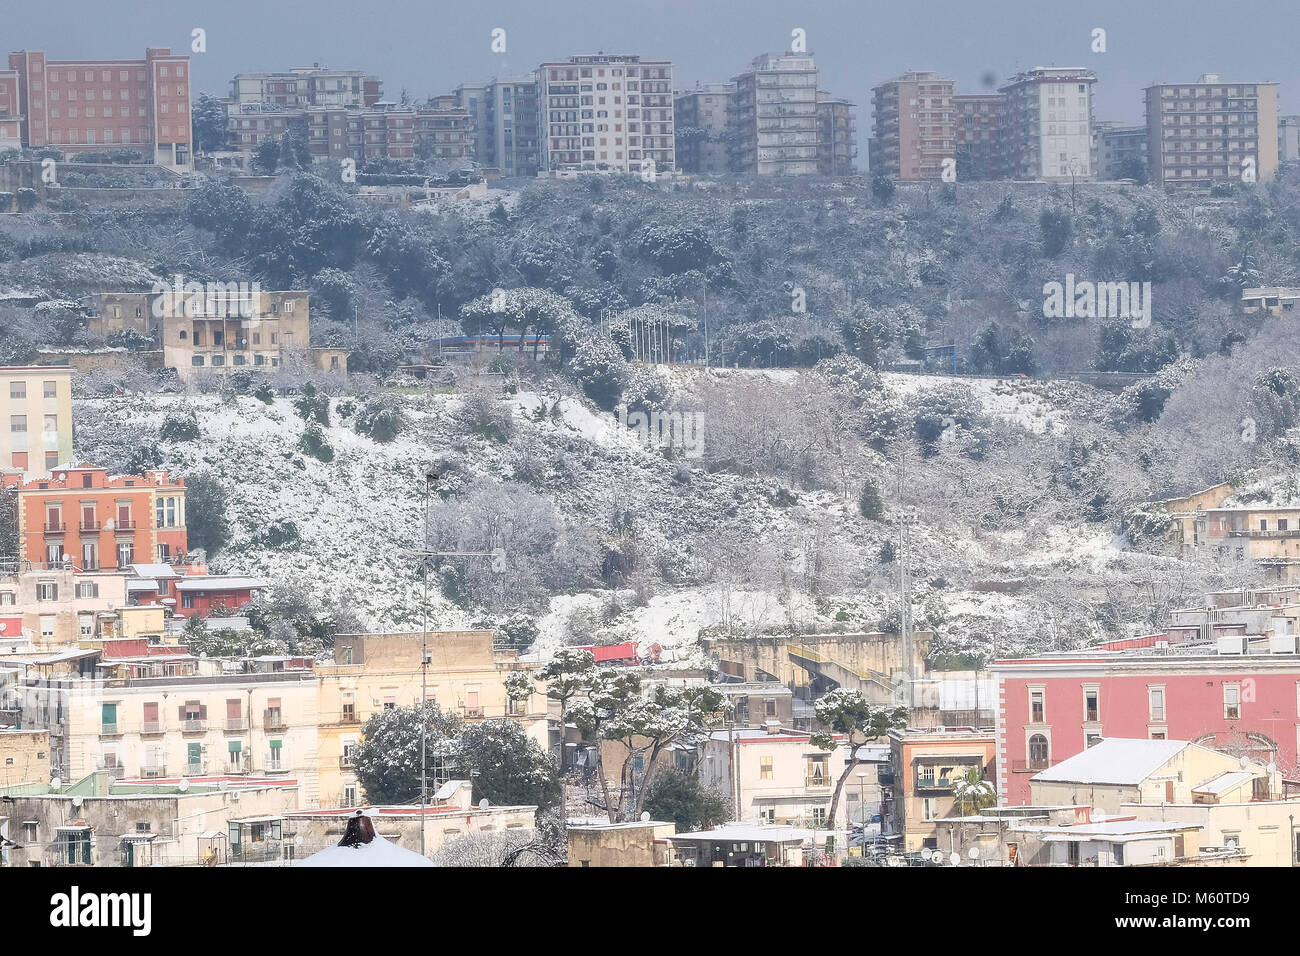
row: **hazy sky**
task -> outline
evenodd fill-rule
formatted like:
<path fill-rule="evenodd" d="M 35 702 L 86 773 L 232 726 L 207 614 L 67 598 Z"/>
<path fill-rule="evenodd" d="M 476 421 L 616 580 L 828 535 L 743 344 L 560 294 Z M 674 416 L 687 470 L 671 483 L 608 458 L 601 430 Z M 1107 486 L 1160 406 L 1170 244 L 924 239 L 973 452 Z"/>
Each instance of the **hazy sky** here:
<path fill-rule="evenodd" d="M 1066 3 L 1059 0 L 806 0 L 677 0 L 606 2 L 583 0 L 461 0 L 455 3 L 409 0 L 316 0 L 304 4 L 270 0 L 110 0 L 42 0 L 41 4 L 6 4 L 0 19 L 0 38 L 9 49 L 44 49 L 51 58 L 140 57 L 147 45 L 189 51 L 192 28 L 206 29 L 207 53 L 192 55 L 195 90 L 224 94 L 234 72 L 285 69 L 317 62 L 339 69 L 364 69 L 380 76 L 390 99 L 406 89 L 417 99 L 493 75 L 529 71 L 543 60 L 596 51 L 630 53 L 673 60 L 677 88 L 731 78 L 759 53 L 786 49 L 793 27 L 804 28 L 821 72 L 821 87 L 859 103 L 860 139 L 868 137 L 871 85 L 911 69 L 937 69 L 954 77 L 959 91 L 980 92 L 987 72 L 1001 80 L 1033 66 L 1083 66 L 1097 72 L 1096 118 L 1138 122 L 1142 115 L 1142 88 L 1152 82 L 1193 80 L 1203 72 L 1217 72 L 1229 81 L 1272 80 L 1281 84 L 1282 112 L 1300 111 L 1300 59 L 1295 52 L 1300 33 L 1300 5 L 1292 0 L 1096 0 Z M 506 54 L 490 52 L 491 30 L 506 29 Z M 1107 53 L 1091 52 L 1092 29 L 1106 29 Z"/>

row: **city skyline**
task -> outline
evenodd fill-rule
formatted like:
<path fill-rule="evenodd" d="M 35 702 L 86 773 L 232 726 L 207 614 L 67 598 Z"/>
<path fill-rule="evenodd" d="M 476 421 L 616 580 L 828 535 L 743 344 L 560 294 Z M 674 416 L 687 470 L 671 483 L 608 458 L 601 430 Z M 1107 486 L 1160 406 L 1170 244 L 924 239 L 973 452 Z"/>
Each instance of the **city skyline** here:
<path fill-rule="evenodd" d="M 1217 19 L 1215 32 L 1166 44 L 1167 18 L 1159 11 L 1105 0 L 1065 14 L 1016 0 L 976 9 L 955 3 L 940 4 L 940 13 L 885 8 L 876 10 L 841 1 L 796 8 L 764 0 L 746 5 L 743 17 L 734 5 L 702 9 L 674 0 L 643 9 L 633 7 L 618 22 L 583 16 L 588 4 L 567 0 L 539 7 L 511 2 L 442 9 L 391 0 L 302 21 L 291 9 L 268 8 L 239 0 L 217 7 L 191 2 L 146 5 L 117 13 L 111 23 L 93 24 L 72 14 L 75 4 L 57 0 L 42 7 L 9 12 L 5 34 L 9 50 L 43 50 L 53 59 L 136 55 L 142 43 L 192 55 L 194 93 L 226 94 L 234 74 L 320 65 L 373 72 L 383 80 L 385 98 L 397 99 L 404 89 L 414 100 L 448 92 L 458 84 L 532 71 L 543 61 L 585 53 L 631 53 L 672 60 L 677 90 L 727 80 L 744 71 L 755 55 L 789 49 L 792 29 L 803 29 L 821 76 L 821 87 L 857 103 L 861 119 L 870 118 L 870 88 L 910 70 L 934 70 L 953 78 L 957 92 L 982 92 L 1034 67 L 1081 67 L 1097 72 L 1095 118 L 1137 124 L 1143 120 L 1142 89 L 1155 83 L 1191 81 L 1204 72 L 1217 73 L 1229 81 L 1272 81 L 1281 84 L 1281 115 L 1295 108 L 1288 92 L 1300 79 L 1284 30 L 1259 31 L 1262 17 L 1295 21 L 1296 14 L 1280 3 L 1256 2 L 1236 8 L 1245 12 Z M 191 30 L 205 30 L 207 52 L 191 52 Z M 491 52 L 492 30 L 505 29 L 506 53 Z M 1094 28 L 1106 30 L 1106 53 L 1092 53 Z M 1213 13 L 1209 4 L 1196 0 L 1185 7 L 1188 17 Z M 995 13 L 1002 32 L 990 41 L 986 25 Z M 399 32 L 391 29 L 397 17 L 405 26 Z M 456 39 L 439 45 L 439 34 Z"/>

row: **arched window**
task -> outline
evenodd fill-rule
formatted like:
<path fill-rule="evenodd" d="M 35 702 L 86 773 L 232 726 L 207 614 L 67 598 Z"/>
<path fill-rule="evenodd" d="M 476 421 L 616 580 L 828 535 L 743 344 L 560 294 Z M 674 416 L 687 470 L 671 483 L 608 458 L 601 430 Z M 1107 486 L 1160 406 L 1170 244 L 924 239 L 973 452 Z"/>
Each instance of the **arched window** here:
<path fill-rule="evenodd" d="M 187 340 L 188 334 L 185 329 L 179 329 L 179 339 L 183 341 Z"/>
<path fill-rule="evenodd" d="M 1029 763 L 1031 769 L 1045 769 L 1048 765 L 1048 756 L 1049 746 L 1047 738 L 1040 734 L 1035 734 L 1029 738 Z"/>

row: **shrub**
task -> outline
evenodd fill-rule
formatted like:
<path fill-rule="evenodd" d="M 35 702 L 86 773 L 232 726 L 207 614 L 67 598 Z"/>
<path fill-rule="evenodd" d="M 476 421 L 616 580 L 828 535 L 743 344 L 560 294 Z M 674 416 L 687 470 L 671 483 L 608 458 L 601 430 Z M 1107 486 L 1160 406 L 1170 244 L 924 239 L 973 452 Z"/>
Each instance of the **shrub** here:
<path fill-rule="evenodd" d="M 160 429 L 160 437 L 163 441 L 174 442 L 186 442 L 198 439 L 201 434 L 195 413 L 191 408 L 175 409 L 167 415 Z"/>
<path fill-rule="evenodd" d="M 402 431 L 405 425 L 404 413 L 400 405 L 391 396 L 381 395 L 368 400 L 357 413 L 353 427 L 358 434 L 368 435 L 377 442 L 385 443 L 393 441 Z"/>
<path fill-rule="evenodd" d="M 313 422 L 307 425 L 299 441 L 299 448 L 308 455 L 322 462 L 328 463 L 334 459 L 334 451 L 320 426 Z"/>

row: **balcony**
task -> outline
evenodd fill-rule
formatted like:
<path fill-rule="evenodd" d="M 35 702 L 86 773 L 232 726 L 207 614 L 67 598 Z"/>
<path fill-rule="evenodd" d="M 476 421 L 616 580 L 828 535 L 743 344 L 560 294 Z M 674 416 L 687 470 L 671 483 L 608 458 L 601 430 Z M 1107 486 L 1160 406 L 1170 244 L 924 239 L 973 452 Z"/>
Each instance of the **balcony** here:
<path fill-rule="evenodd" d="M 344 755 L 339 758 L 339 765 L 340 769 L 354 769 L 355 766 L 353 757 L 349 755 Z"/>
<path fill-rule="evenodd" d="M 107 737 L 119 736 L 122 734 L 117 723 L 103 723 L 98 736 Z"/>
<path fill-rule="evenodd" d="M 484 711 L 482 707 L 467 707 L 469 706 L 463 708 L 463 713 L 466 718 L 480 718 L 484 716 Z"/>
<path fill-rule="evenodd" d="M 80 532 L 84 533 L 89 532 L 96 532 L 102 530 L 102 524 L 95 520 L 88 522 L 84 520 L 80 522 L 79 527 Z"/>
<path fill-rule="evenodd" d="M 182 729 L 182 733 L 187 734 L 202 733 L 206 733 L 207 729 L 207 721 L 203 719 L 187 717 L 183 722 Z"/>
<path fill-rule="evenodd" d="M 269 709 L 264 711 L 263 718 L 263 726 L 266 731 L 278 731 L 285 730 L 287 726 L 281 711 L 277 709 Z"/>
<path fill-rule="evenodd" d="M 60 521 L 47 521 L 44 525 L 44 532 L 47 534 L 62 534 L 67 530 L 66 525 Z"/>
<path fill-rule="evenodd" d="M 204 763 L 200 762 L 195 763 L 191 762 L 184 765 L 183 770 L 184 776 L 188 777 L 201 776 L 206 773 L 206 767 Z"/>
<path fill-rule="evenodd" d="M 942 777 L 925 776 L 916 778 L 915 790 L 951 790 L 953 786 L 958 778 Z"/>
<path fill-rule="evenodd" d="M 120 532 L 134 532 L 138 527 L 136 522 L 132 520 L 122 520 L 120 519 L 116 521 L 114 530 Z"/>
<path fill-rule="evenodd" d="M 107 765 L 101 764 L 96 767 L 97 771 L 106 773 L 114 780 L 122 780 L 125 776 L 125 767 L 117 765 Z"/>
<path fill-rule="evenodd" d="M 154 764 L 142 766 L 141 771 L 142 776 L 147 779 L 153 779 L 165 777 L 167 776 L 165 765 L 161 764 Z"/>
<path fill-rule="evenodd" d="M 359 717 L 354 711 L 345 711 L 340 718 L 340 724 L 347 725 L 353 725 L 362 723 Z"/>
<path fill-rule="evenodd" d="M 247 718 L 239 717 L 227 717 L 224 728 L 226 732 L 234 732 L 247 731 L 249 728 L 249 723 Z"/>
<path fill-rule="evenodd" d="M 830 789 L 833 785 L 833 781 L 829 776 L 823 775 L 810 775 L 805 777 L 805 787 L 809 789 Z"/>
<path fill-rule="evenodd" d="M 1014 773 L 1034 773 L 1048 769 L 1051 765 L 1050 760 L 1013 760 L 1011 763 L 1011 771 Z"/>
<path fill-rule="evenodd" d="M 142 736 L 162 736 L 165 732 L 164 727 L 162 723 L 158 721 L 147 721 L 142 724 L 140 732 Z"/>

